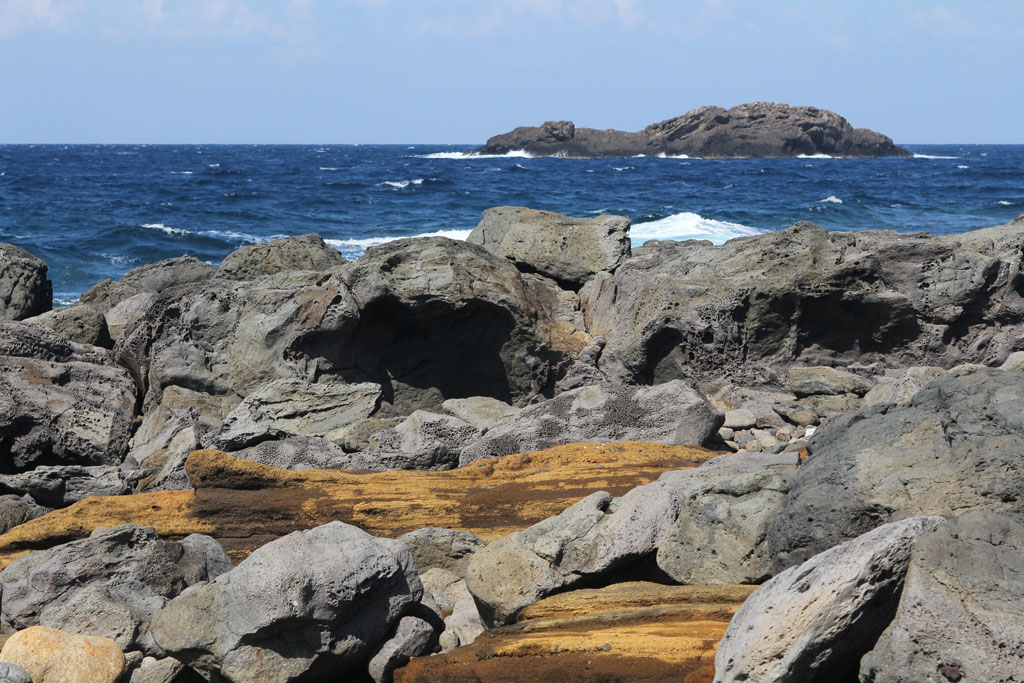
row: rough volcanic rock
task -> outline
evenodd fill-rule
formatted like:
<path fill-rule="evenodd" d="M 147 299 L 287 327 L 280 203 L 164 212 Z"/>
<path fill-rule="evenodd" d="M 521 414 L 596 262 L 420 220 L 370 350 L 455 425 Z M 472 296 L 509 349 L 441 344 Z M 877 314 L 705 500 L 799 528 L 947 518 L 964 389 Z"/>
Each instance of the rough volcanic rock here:
<path fill-rule="evenodd" d="M 708 461 L 700 470 L 715 468 L 730 469 L 742 460 L 750 465 L 750 471 L 723 479 L 710 478 L 702 488 L 689 492 L 673 526 L 659 544 L 656 557 L 658 566 L 676 582 L 688 584 L 726 584 L 759 583 L 771 576 L 772 557 L 768 541 L 768 525 L 781 510 L 788 491 L 797 471 L 798 458 L 790 456 L 773 456 L 752 453 L 744 456 L 730 455 Z"/>
<path fill-rule="evenodd" d="M 432 683 L 436 681 L 553 681 L 570 680 L 580 683 L 605 683 L 612 681 L 700 682 L 712 680 L 715 644 L 725 631 L 729 620 L 754 587 L 748 586 L 669 586 L 640 582 L 625 582 L 598 589 L 579 589 L 548 597 L 523 610 L 516 624 L 491 630 L 468 646 L 444 654 L 412 659 L 407 666 L 395 672 L 395 680 L 404 683 Z"/>
<path fill-rule="evenodd" d="M 0 471 L 20 472 L 38 465 L 117 465 L 124 459 L 135 415 L 136 399 L 135 386 L 127 372 L 113 363 L 105 350 L 72 342 L 41 325 L 18 322 L 0 322 L 0 451 L 8 455 L 0 464 Z"/>
<path fill-rule="evenodd" d="M 477 396 L 459 399 L 449 399 L 443 402 L 441 407 L 444 412 L 466 422 L 482 431 L 489 429 L 499 423 L 515 416 L 521 410 L 495 398 L 483 396 Z"/>
<path fill-rule="evenodd" d="M 638 132 L 576 128 L 571 121 L 549 121 L 538 127 L 522 127 L 491 138 L 475 153 L 500 154 L 521 150 L 537 155 L 583 157 L 650 155 L 666 154 L 705 157 L 794 157 L 800 155 L 826 154 L 849 157 L 910 156 L 910 152 L 894 145 L 891 138 L 863 128 L 854 128 L 842 117 L 830 111 L 811 107 L 762 102 L 737 105 L 729 109 L 713 106 L 702 107 L 668 120 L 653 124 Z"/>
<path fill-rule="evenodd" d="M 486 546 L 486 542 L 469 532 L 463 530 L 434 527 L 425 527 L 398 537 L 409 549 L 421 573 L 433 568 L 448 570 L 461 577 L 473 553 Z"/>
<path fill-rule="evenodd" d="M 295 379 L 279 379 L 261 386 L 241 402 L 225 419 L 219 431 L 210 437 L 209 445 L 230 451 L 289 436 L 312 436 L 332 439 L 338 431 L 356 421 L 372 416 L 379 408 L 382 397 L 381 387 L 376 383 L 345 384 L 311 383 Z"/>
<path fill-rule="evenodd" d="M 51 508 L 38 505 L 32 497 L 27 495 L 21 496 L 9 494 L 0 496 L 0 534 L 6 533 L 9 529 L 52 511 Z"/>
<path fill-rule="evenodd" d="M 844 365 L 877 363 L 879 368 L 918 365 L 952 366 L 967 362 L 996 365 L 1024 344 L 1024 276 L 1021 272 L 1021 251 L 1024 246 L 1024 222 L 984 230 L 988 239 L 872 231 L 851 233 L 831 232 L 804 221 L 779 232 L 734 239 L 719 247 L 704 241 L 646 243 L 643 254 L 628 259 L 613 273 L 599 273 L 580 290 L 580 305 L 589 334 L 608 339 L 597 364 L 602 372 L 617 382 L 658 383 L 682 377 L 707 381 L 731 377 L 741 384 L 762 365 Z"/>
<path fill-rule="evenodd" d="M 1024 426 L 1024 373 L 974 367 L 956 370 L 924 387 L 906 404 L 878 404 L 830 421 L 818 429 L 809 443 L 813 456 L 803 465 L 769 534 L 774 551 L 776 571 L 798 563 L 813 555 L 889 521 L 916 515 L 954 515 L 970 509 L 1004 510 L 1024 519 L 1019 493 L 1024 489 L 1024 451 L 1020 448 Z"/>
<path fill-rule="evenodd" d="M 133 670 L 130 678 L 126 683 L 175 683 L 182 679 L 178 678 L 184 668 L 183 664 L 172 658 L 168 657 L 159 659 L 151 657 L 145 657 L 137 668 Z"/>
<path fill-rule="evenodd" d="M 830 367 L 796 367 L 785 370 L 784 374 L 787 388 L 799 398 L 815 395 L 832 395 L 855 394 L 861 397 L 873 387 L 872 382 L 854 373 L 841 369 Z"/>
<path fill-rule="evenodd" d="M 92 683 L 117 683 L 125 669 L 125 657 L 117 643 L 108 638 L 78 635 L 40 626 L 35 626 L 18 632 L 11 636 L 0 651 L 0 657 L 23 668 L 29 675 L 31 683 L 67 683 L 85 681 Z"/>
<path fill-rule="evenodd" d="M 0 683 L 33 683 L 31 675 L 23 668 L 16 664 L 0 661 Z"/>
<path fill-rule="evenodd" d="M 416 410 L 395 427 L 379 432 L 370 438 L 370 443 L 373 447 L 360 453 L 361 460 L 374 460 L 372 469 L 394 468 L 423 470 L 432 469 L 450 469 L 458 465 L 462 450 L 479 439 L 481 431 L 463 420 L 449 415 L 442 415 L 420 410 Z"/>
<path fill-rule="evenodd" d="M 433 626 L 425 620 L 415 616 L 405 616 L 400 619 L 394 634 L 379 647 L 377 651 L 370 659 L 368 665 L 368 672 L 375 683 L 392 683 L 394 670 L 405 665 L 411 657 L 423 655 L 430 653 L 437 641 L 437 635 Z"/>
<path fill-rule="evenodd" d="M 861 680 L 867 683 L 896 683 L 904 681 L 1014 681 L 1024 669 L 1024 646 L 1020 637 L 1024 630 L 1024 525 L 1001 514 L 987 511 L 973 511 L 953 520 L 919 539 L 912 553 L 899 606 L 893 621 L 861 662 Z"/>
<path fill-rule="evenodd" d="M 324 271 L 347 262 L 337 250 L 327 245 L 318 234 L 310 233 L 242 247 L 226 256 L 217 272 L 216 277 L 234 280 L 252 280 L 267 275 L 296 270 Z"/>
<path fill-rule="evenodd" d="M 564 392 L 551 399 L 524 408 L 512 420 L 493 427 L 477 441 L 462 449 L 460 462 L 464 464 L 475 460 L 541 449 L 572 442 L 607 442 L 623 440 L 647 441 L 668 444 L 706 445 L 722 425 L 723 417 L 685 381 L 674 381 L 653 387 L 626 386 L 611 384 L 584 387 Z"/>
<path fill-rule="evenodd" d="M 361 462 L 354 461 L 353 457 L 336 444 L 319 437 L 296 436 L 272 441 L 268 441 L 230 453 L 234 457 L 268 465 L 273 467 L 291 470 L 360 468 Z"/>
<path fill-rule="evenodd" d="M 188 255 L 141 266 L 129 271 L 119 280 L 104 279 L 85 292 L 80 299 L 80 304 L 89 304 L 104 314 L 125 300 L 141 293 L 158 293 L 179 285 L 203 281 L 213 276 L 217 270 L 215 266 Z"/>
<path fill-rule="evenodd" d="M 918 538 L 938 527 L 944 520 L 940 517 L 916 517 L 884 525 L 861 536 L 817 555 L 801 565 L 785 570 L 755 590 L 735 615 L 718 648 L 715 658 L 715 682 L 846 680 L 854 679 L 860 659 L 872 647 L 895 613 L 911 552 Z"/>
<path fill-rule="evenodd" d="M 868 406 L 880 403 L 904 403 L 909 401 L 924 385 L 945 375 L 946 371 L 942 368 L 931 366 L 917 366 L 898 371 L 888 377 L 884 377 L 863 396 L 863 406 Z"/>
<path fill-rule="evenodd" d="M 20 320 L 41 314 L 52 308 L 52 284 L 47 278 L 47 266 L 43 260 L 16 246 L 0 242 L 0 320 Z"/>
<path fill-rule="evenodd" d="M 120 467 L 111 465 L 90 466 L 86 467 L 71 465 L 67 466 L 41 466 L 21 474 L 0 475 L 0 493 L 23 495 L 28 495 L 40 505 L 50 507 L 64 507 L 90 496 L 103 496 L 120 495 L 128 492 L 128 488 L 120 473 Z"/>
<path fill-rule="evenodd" d="M 104 315 L 94 307 L 87 305 L 77 305 L 69 307 L 51 310 L 39 315 L 27 319 L 26 322 L 37 323 L 45 326 L 74 342 L 108 348 L 112 348 L 112 342 Z"/>
<path fill-rule="evenodd" d="M 195 532 L 212 535 L 237 562 L 258 547 L 287 533 L 336 520 L 348 521 L 376 535 L 392 537 L 432 525 L 468 530 L 487 541 L 517 531 L 558 513 L 595 490 L 604 489 L 616 496 L 656 479 L 663 471 L 695 466 L 715 455 L 701 448 L 638 443 L 617 443 L 608 445 L 572 444 L 541 452 L 486 460 L 446 472 L 396 471 L 373 473 L 316 470 L 288 471 L 210 451 L 197 451 L 189 456 L 185 468 L 196 491 L 163 491 L 116 497 L 91 498 L 20 525 L 0 536 L 0 568 L 27 551 L 46 549 L 73 539 L 86 538 L 95 528 L 130 523 L 154 526 L 163 538 L 179 539 Z"/>
<path fill-rule="evenodd" d="M 523 271 L 540 273 L 576 290 L 598 272 L 615 270 L 630 254 L 629 217 L 604 215 L 591 218 L 576 218 L 552 212 L 511 206 L 488 208 L 483 214 L 483 218 L 466 240 L 480 245 L 490 252 L 511 261 Z"/>
<path fill-rule="evenodd" d="M 761 459 L 740 455 L 722 457 L 715 466 L 665 472 L 654 482 L 638 487 L 615 499 L 604 491 L 593 493 L 566 510 L 527 529 L 494 541 L 473 555 L 466 570 L 466 582 L 477 603 L 484 621 L 494 626 L 509 623 L 521 609 L 541 598 L 589 579 L 594 579 L 633 561 L 651 557 L 668 534 L 687 501 L 724 485 L 738 489 L 737 483 L 766 468 Z"/>
<path fill-rule="evenodd" d="M 298 531 L 263 546 L 235 568 L 203 586 L 175 598 L 155 618 L 152 627 L 154 638 L 167 653 L 199 670 L 218 673 L 232 681 L 276 683 L 331 674 L 337 676 L 366 658 L 411 605 L 421 598 L 422 587 L 409 551 L 398 541 L 375 538 L 354 527 L 337 521 L 306 531 Z"/>
<path fill-rule="evenodd" d="M 196 537 L 178 542 L 162 542 L 153 528 L 127 524 L 114 528 L 98 528 L 91 536 L 19 558 L 0 573 L 0 583 L 3 589 L 2 616 L 18 629 L 41 625 L 81 634 L 112 638 L 124 649 L 152 651 L 153 645 L 148 630 L 150 621 L 166 602 L 189 586 L 212 579 L 211 570 L 222 571 L 230 565 L 222 549 L 211 539 Z"/>

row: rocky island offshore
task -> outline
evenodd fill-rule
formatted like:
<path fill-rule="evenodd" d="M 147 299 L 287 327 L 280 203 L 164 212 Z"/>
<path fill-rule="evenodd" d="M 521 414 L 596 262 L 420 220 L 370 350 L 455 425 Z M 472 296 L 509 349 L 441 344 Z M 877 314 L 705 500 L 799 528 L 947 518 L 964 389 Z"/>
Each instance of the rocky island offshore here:
<path fill-rule="evenodd" d="M 1014 681 L 1024 665 L 1024 215 L 1007 224 L 956 235 L 828 232 L 810 222 L 725 243 L 653 241 L 633 249 L 628 217 L 582 219 L 517 207 L 490 208 L 466 242 L 437 237 L 391 241 L 350 262 L 312 233 L 241 248 L 215 266 L 185 255 L 97 283 L 73 306 L 54 310 L 46 263 L 26 251 L 0 244 L 0 680 L 109 682 L 470 681 Z"/>
<path fill-rule="evenodd" d="M 588 157 L 620 157 L 640 155 L 656 156 L 661 155 L 713 158 L 734 157 L 790 157 L 820 155 L 851 157 L 912 156 L 911 152 L 894 144 L 891 138 L 864 128 L 855 128 L 844 118 L 833 112 L 813 107 L 764 102 L 741 104 L 728 109 L 715 106 L 702 107 L 635 132 L 578 128 L 570 121 L 549 121 L 538 127 L 524 127 L 490 138 L 485 145 L 472 152 L 478 154 L 505 154 L 520 150 L 535 156 Z"/>

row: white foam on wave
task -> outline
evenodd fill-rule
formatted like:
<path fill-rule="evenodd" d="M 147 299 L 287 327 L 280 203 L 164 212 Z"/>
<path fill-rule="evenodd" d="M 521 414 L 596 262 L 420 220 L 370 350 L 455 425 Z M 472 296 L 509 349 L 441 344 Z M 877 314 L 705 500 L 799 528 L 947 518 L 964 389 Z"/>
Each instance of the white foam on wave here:
<path fill-rule="evenodd" d="M 184 235 L 193 234 L 192 232 L 184 229 L 171 227 L 161 223 L 150 223 L 141 225 L 142 228 L 158 230 L 170 235 Z"/>
<path fill-rule="evenodd" d="M 634 244 L 640 244 L 649 240 L 671 240 L 706 239 L 715 244 L 722 244 L 732 238 L 762 234 L 762 230 L 741 224 L 707 218 L 693 212 L 682 212 L 655 221 L 633 224 L 630 235 Z"/>
<path fill-rule="evenodd" d="M 951 156 L 933 155 L 919 154 L 915 153 L 912 158 L 931 159 L 959 159 L 959 156 Z"/>
<path fill-rule="evenodd" d="M 432 159 L 481 159 L 504 158 L 533 158 L 533 155 L 523 149 L 510 151 L 504 154 L 495 155 L 491 154 L 481 154 L 469 152 L 440 152 L 422 155 L 418 155 L 419 158 Z"/>
<path fill-rule="evenodd" d="M 621 171 L 632 170 L 636 167 L 630 166 L 626 166 L 624 167 L 614 167 L 612 168 L 616 171 Z"/>
<path fill-rule="evenodd" d="M 958 169 L 967 169 L 970 167 L 967 165 L 962 165 L 962 164 L 957 166 Z"/>
<path fill-rule="evenodd" d="M 170 173 L 172 174 L 189 175 L 193 175 L 193 171 L 171 171 Z"/>
<path fill-rule="evenodd" d="M 665 152 L 661 152 L 656 155 L 656 158 L 669 159 L 690 159 L 689 155 L 683 154 L 673 155 L 669 155 Z"/>
<path fill-rule="evenodd" d="M 278 234 L 267 236 L 258 236 L 246 233 L 228 230 L 217 230 L 195 231 L 169 226 L 163 223 L 149 223 L 139 226 L 143 228 L 157 230 L 173 236 L 203 236 L 221 240 L 226 242 L 238 244 L 254 244 L 283 238 L 288 236 L 283 234 Z"/>
<path fill-rule="evenodd" d="M 379 186 L 389 186 L 396 189 L 403 189 L 412 185 L 420 185 L 425 181 L 421 177 L 416 179 L 397 181 L 385 181 L 376 185 Z"/>
<path fill-rule="evenodd" d="M 801 154 L 796 158 L 807 159 L 829 159 L 836 158 L 831 155 L 822 153 L 808 155 L 806 154 Z"/>
<path fill-rule="evenodd" d="M 998 200 L 996 203 L 1003 206 L 1008 206 L 1012 205 L 1012 202 L 1004 200 Z"/>
<path fill-rule="evenodd" d="M 363 251 L 370 247 L 409 237 L 417 238 L 434 237 L 445 237 L 457 240 L 465 240 L 473 230 L 445 230 L 408 236 L 377 236 L 365 238 L 333 239 L 324 239 L 327 244 L 343 252 L 352 252 Z"/>
<path fill-rule="evenodd" d="M 843 200 L 833 195 L 827 197 L 818 201 L 817 203 L 824 203 L 843 204 Z"/>
<path fill-rule="evenodd" d="M 218 168 L 220 167 L 220 163 L 213 163 L 212 164 L 208 164 L 206 165 L 210 168 Z"/>
<path fill-rule="evenodd" d="M 340 169 L 337 167 L 319 167 L 320 172 L 321 171 L 336 171 Z"/>

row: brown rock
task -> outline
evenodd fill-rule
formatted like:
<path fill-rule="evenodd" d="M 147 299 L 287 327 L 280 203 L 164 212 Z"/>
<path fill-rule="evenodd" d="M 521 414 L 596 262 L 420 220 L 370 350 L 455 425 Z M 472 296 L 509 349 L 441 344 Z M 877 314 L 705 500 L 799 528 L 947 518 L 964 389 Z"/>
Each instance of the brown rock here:
<path fill-rule="evenodd" d="M 634 442 L 606 444 L 572 444 L 543 451 L 480 461 L 448 472 L 394 470 L 376 473 L 330 470 L 290 471 L 232 457 L 218 451 L 196 451 L 187 458 L 186 470 L 195 491 L 166 491 L 128 496 L 91 498 L 16 527 L 0 537 L 0 568 L 24 553 L 87 536 L 96 528 L 128 523 L 153 526 L 164 539 L 176 540 L 192 533 L 205 533 L 218 540 L 236 563 L 264 543 L 291 532 L 338 520 L 353 524 L 376 536 L 393 537 L 431 525 L 462 529 L 488 540 L 518 531 L 558 513 L 597 489 L 618 495 L 657 478 L 664 471 L 695 466 L 716 454 L 701 448 Z"/>
<path fill-rule="evenodd" d="M 518 623 L 487 632 L 470 645 L 444 655 L 414 658 L 407 666 L 394 672 L 398 683 L 425 681 L 626 681 L 711 681 L 716 646 L 734 612 L 755 587 L 749 586 L 668 586 L 639 582 L 613 584 L 605 588 L 577 590 L 545 598 L 522 611 Z"/>
<path fill-rule="evenodd" d="M 34 626 L 15 633 L 7 641 L 0 652 L 0 659 L 21 666 L 30 674 L 34 683 L 70 683 L 87 681 L 91 683 L 115 683 L 125 670 L 125 658 L 119 646 L 112 639 L 77 635 L 42 626 Z"/>

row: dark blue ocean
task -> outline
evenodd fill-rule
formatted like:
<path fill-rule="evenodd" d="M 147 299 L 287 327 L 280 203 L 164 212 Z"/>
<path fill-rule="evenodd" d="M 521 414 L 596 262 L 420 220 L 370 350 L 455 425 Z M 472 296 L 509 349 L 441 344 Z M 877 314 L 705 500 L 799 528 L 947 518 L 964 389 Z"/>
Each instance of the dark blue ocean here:
<path fill-rule="evenodd" d="M 352 259 L 368 247 L 393 238 L 435 233 L 464 238 L 487 207 L 509 203 L 581 216 L 611 213 L 632 217 L 634 245 L 647 239 L 707 238 L 719 243 L 731 237 L 779 229 L 799 220 L 811 220 L 834 231 L 888 228 L 900 231 L 960 232 L 1003 223 L 1024 212 L 1024 145 L 907 145 L 918 157 L 864 160 L 819 158 L 717 160 L 645 157 L 589 160 L 524 157 L 464 157 L 468 146 L 234 145 L 0 145 L 0 241 L 16 244 L 48 261 L 56 304 L 70 303 L 100 278 L 114 278 L 139 265 L 188 253 L 215 264 L 236 247 L 284 235 L 317 232 Z"/>

